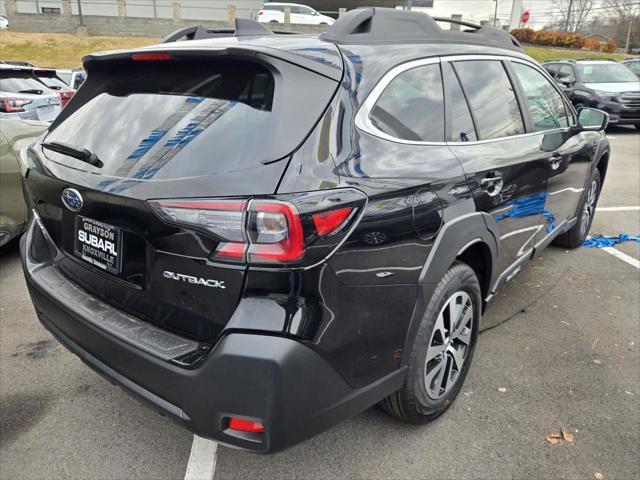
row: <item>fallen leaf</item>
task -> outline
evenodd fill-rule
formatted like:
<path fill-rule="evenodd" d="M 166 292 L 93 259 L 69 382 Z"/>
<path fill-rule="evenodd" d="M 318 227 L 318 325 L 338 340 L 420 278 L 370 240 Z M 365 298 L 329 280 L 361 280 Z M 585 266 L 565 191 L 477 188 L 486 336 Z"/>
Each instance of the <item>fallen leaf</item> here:
<path fill-rule="evenodd" d="M 547 442 L 554 445 L 559 443 L 560 440 L 557 438 L 551 436 L 547 436 L 546 439 Z"/>
<path fill-rule="evenodd" d="M 549 437 L 554 438 L 560 438 L 561 436 L 561 432 L 555 432 L 557 433 L 553 433 L 549 435 Z"/>
<path fill-rule="evenodd" d="M 601 365 L 602 364 L 602 360 L 598 359 L 595 359 L 592 361 L 598 365 Z"/>
<path fill-rule="evenodd" d="M 574 436 L 572 432 L 567 429 L 563 428 L 561 428 L 562 435 L 565 441 L 566 441 L 571 444 L 575 443 L 574 442 Z"/>
<path fill-rule="evenodd" d="M 508 390 L 504 387 L 499 387 L 497 390 L 502 393 L 504 393 Z"/>
<path fill-rule="evenodd" d="M 594 472 L 594 478 L 597 480 L 604 480 L 605 478 L 603 474 L 599 472 Z"/>

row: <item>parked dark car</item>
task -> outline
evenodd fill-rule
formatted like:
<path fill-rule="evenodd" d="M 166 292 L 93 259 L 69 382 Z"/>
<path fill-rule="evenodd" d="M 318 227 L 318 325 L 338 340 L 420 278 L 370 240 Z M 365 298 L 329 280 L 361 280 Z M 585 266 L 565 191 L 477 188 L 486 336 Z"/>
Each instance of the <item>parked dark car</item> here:
<path fill-rule="evenodd" d="M 631 70 L 634 74 L 640 78 L 640 58 L 629 58 L 619 62 L 621 63 Z"/>
<path fill-rule="evenodd" d="M 640 83 L 637 76 L 626 66 L 611 60 L 567 60 L 557 61 L 553 60 L 543 63 L 544 67 L 564 89 L 565 93 L 576 108 L 591 107 L 603 110 L 609 114 L 609 124 L 632 125 L 640 129 Z"/>
<path fill-rule="evenodd" d="M 442 30 L 431 16 L 406 11 L 371 8 L 350 11 L 319 37 L 274 34 L 255 22 L 238 19 L 234 33 L 193 26 L 170 36 L 167 43 L 141 49 L 85 56 L 87 80 L 54 122 L 45 137 L 23 153 L 24 186 L 32 217 L 20 247 L 27 283 L 40 321 L 60 342 L 98 372 L 199 435 L 251 451 L 270 453 L 300 442 L 377 403 L 394 416 L 411 423 L 425 423 L 443 413 L 455 399 L 468 372 L 478 338 L 481 314 L 497 290 L 552 241 L 570 249 L 580 246 L 589 230 L 609 159 L 605 113 L 586 107 L 577 112 L 548 74 L 504 31 L 461 21 L 465 31 Z M 386 231 L 385 241 L 366 241 L 371 231 Z"/>

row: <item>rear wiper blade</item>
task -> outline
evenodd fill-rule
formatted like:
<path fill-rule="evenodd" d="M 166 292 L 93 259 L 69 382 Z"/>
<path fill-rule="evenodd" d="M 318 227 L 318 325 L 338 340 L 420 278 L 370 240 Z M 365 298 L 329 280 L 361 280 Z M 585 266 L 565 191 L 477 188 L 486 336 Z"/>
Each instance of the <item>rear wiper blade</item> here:
<path fill-rule="evenodd" d="M 95 154 L 84 148 L 74 146 L 66 143 L 58 142 L 43 142 L 41 145 L 43 148 L 75 158 L 101 169 L 103 166 L 103 162 Z"/>
<path fill-rule="evenodd" d="M 39 95 L 43 93 L 43 90 L 33 89 L 27 89 L 25 90 L 21 90 L 17 93 L 22 93 L 37 94 Z"/>

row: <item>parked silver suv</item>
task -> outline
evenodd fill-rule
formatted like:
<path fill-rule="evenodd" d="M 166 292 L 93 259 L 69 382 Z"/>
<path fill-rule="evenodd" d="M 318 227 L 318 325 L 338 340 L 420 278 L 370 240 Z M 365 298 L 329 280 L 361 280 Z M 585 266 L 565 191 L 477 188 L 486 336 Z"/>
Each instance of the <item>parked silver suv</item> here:
<path fill-rule="evenodd" d="M 31 68 L 2 64 L 0 68 L 0 120 L 10 119 L 10 118 L 26 120 L 38 120 L 50 122 L 56 118 L 61 109 L 60 99 L 57 93 L 49 89 L 35 77 Z"/>

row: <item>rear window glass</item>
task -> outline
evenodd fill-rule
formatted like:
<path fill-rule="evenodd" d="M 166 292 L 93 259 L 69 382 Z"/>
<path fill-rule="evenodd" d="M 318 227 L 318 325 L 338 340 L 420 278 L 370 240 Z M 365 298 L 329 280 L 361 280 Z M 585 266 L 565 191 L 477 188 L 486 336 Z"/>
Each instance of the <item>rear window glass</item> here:
<path fill-rule="evenodd" d="M 434 64 L 411 69 L 400 74 L 391 81 L 380 96 L 370 113 L 370 118 L 374 125 L 381 131 L 399 139 L 415 141 L 442 141 L 444 137 L 444 107 L 442 82 L 439 64 Z"/>
<path fill-rule="evenodd" d="M 66 83 L 56 76 L 46 75 L 40 75 L 36 73 L 36 75 L 40 81 L 46 85 L 46 86 L 55 90 L 68 89 L 68 85 Z"/>
<path fill-rule="evenodd" d="M 457 141 L 464 142 L 477 140 L 473 122 L 467 102 L 456 75 L 451 64 L 449 62 L 446 67 L 449 77 L 451 105 L 450 109 L 451 113 L 451 141 Z"/>
<path fill-rule="evenodd" d="M 0 70 L 0 91 L 11 93 L 34 93 L 38 94 L 43 92 L 44 86 L 34 78 L 30 72 L 10 71 L 5 72 Z"/>
<path fill-rule="evenodd" d="M 524 126 L 518 103 L 511 83 L 500 61 L 474 61 L 455 62 L 455 67 L 477 121 L 480 139 L 500 138 L 524 133 Z"/>
<path fill-rule="evenodd" d="M 286 85 L 279 85 L 276 79 L 289 76 L 274 74 L 264 66 L 253 62 L 221 59 L 207 62 L 134 62 L 120 68 L 115 76 L 110 68 L 90 73 L 88 81 L 101 88 L 88 87 L 94 96 L 54 127 L 46 140 L 64 142 L 85 148 L 98 156 L 104 164 L 101 173 L 129 178 L 156 179 L 186 177 L 240 169 L 282 158 L 300 144 L 323 110 L 336 88 L 337 83 L 301 69 Z M 77 166 L 76 160 L 47 151 L 47 157 Z M 315 92 L 313 98 L 307 94 L 310 88 Z"/>

